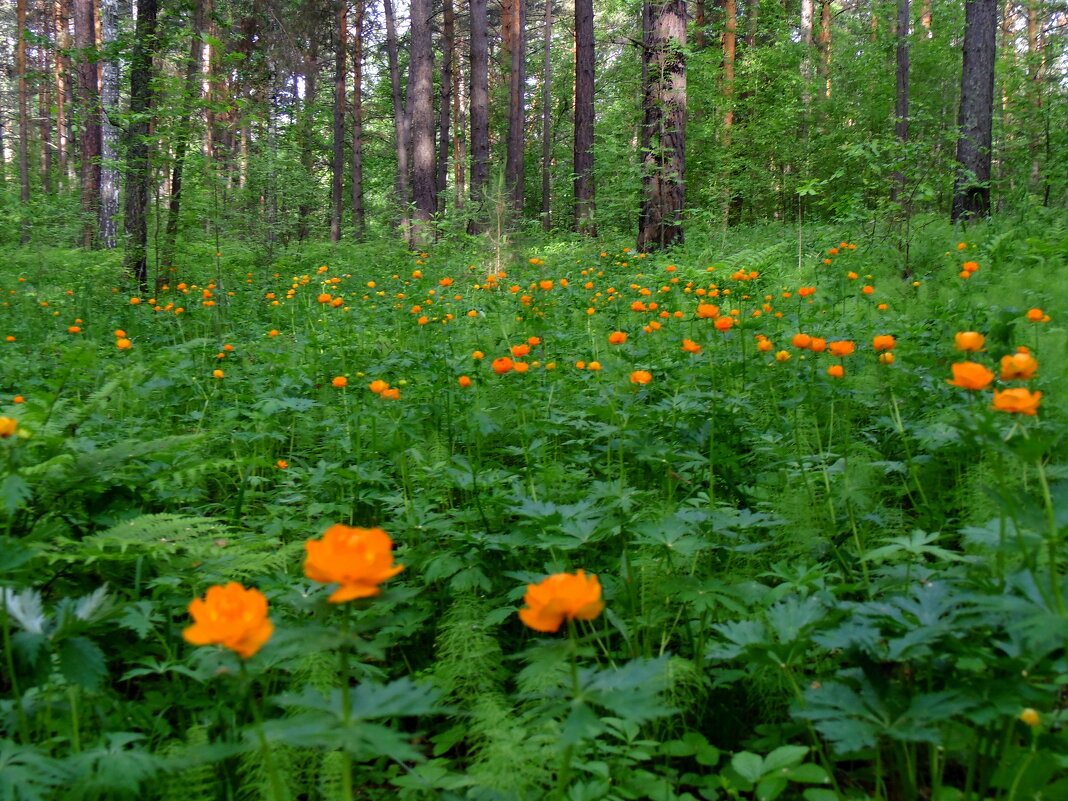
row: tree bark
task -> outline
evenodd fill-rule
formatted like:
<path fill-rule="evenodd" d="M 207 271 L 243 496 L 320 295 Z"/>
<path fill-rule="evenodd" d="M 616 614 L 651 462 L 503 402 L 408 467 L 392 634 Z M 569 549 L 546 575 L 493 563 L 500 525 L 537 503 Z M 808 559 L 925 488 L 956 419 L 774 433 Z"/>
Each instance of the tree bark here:
<path fill-rule="evenodd" d="M 397 169 L 395 183 L 396 202 L 400 213 L 400 225 L 405 240 L 410 242 L 410 214 L 409 167 L 408 163 L 409 141 L 408 119 L 400 84 L 399 59 L 399 45 L 396 30 L 395 14 L 392 0 L 384 0 L 384 9 L 387 39 L 387 54 L 393 106 L 397 161 Z"/>
<path fill-rule="evenodd" d="M 56 51 L 53 64 L 56 96 L 56 136 L 59 186 L 62 188 L 68 180 L 68 170 L 69 134 L 66 102 L 68 89 L 67 78 L 69 71 L 69 58 L 63 53 L 70 48 L 69 25 L 65 0 L 54 0 L 53 9 L 53 26 Z"/>
<path fill-rule="evenodd" d="M 723 0 L 724 28 L 722 36 L 722 61 L 723 67 L 722 90 L 724 106 L 723 127 L 723 148 L 729 148 L 731 144 L 734 119 L 734 91 L 737 38 L 737 0 Z"/>
<path fill-rule="evenodd" d="M 46 47 L 38 47 L 38 109 L 41 150 L 40 166 L 41 170 L 41 189 L 44 194 L 53 194 L 54 153 L 52 135 L 51 95 L 52 88 L 48 79 L 51 70 L 49 60 L 50 50 Z M 38 29 L 43 37 L 47 39 L 51 25 L 51 5 L 43 3 L 38 7 Z"/>
<path fill-rule="evenodd" d="M 101 74 L 101 100 L 102 104 L 101 127 L 101 196 L 99 217 L 100 243 L 104 248 L 113 249 L 117 244 L 117 217 L 119 209 L 119 188 L 118 149 L 119 131 L 110 119 L 119 113 L 119 65 L 116 55 L 106 52 L 118 39 L 118 16 L 116 0 L 100 0 L 101 41 L 105 51 Z"/>
<path fill-rule="evenodd" d="M 829 100 L 831 95 L 831 66 L 832 58 L 831 41 L 832 37 L 831 30 L 831 13 L 830 0 L 821 0 L 820 26 L 818 39 L 819 61 L 819 73 L 821 80 L 821 90 L 824 100 Z"/>
<path fill-rule="evenodd" d="M 355 0 L 354 19 L 354 28 L 355 34 L 352 57 L 354 79 L 352 101 L 352 157 L 351 192 L 353 237 L 358 243 L 366 237 L 366 218 L 363 182 L 363 124 L 362 91 L 363 49 L 363 28 L 365 9 L 365 0 Z"/>
<path fill-rule="evenodd" d="M 488 84 L 488 21 L 487 0 L 470 0 L 471 30 L 470 53 L 470 123 L 471 127 L 470 144 L 470 196 L 476 207 L 477 218 L 472 216 L 468 228 L 469 233 L 476 234 L 484 230 L 483 215 L 484 196 L 488 179 L 489 153 Z"/>
<path fill-rule="evenodd" d="M 953 222 L 977 216 L 987 216 L 990 212 L 990 187 L 994 73 L 997 20 L 996 0 L 967 0 L 959 118 L 959 135 L 956 152 L 956 158 L 958 165 L 951 216 Z"/>
<path fill-rule="evenodd" d="M 552 72 L 551 47 L 553 18 L 553 0 L 544 0 L 543 31 L 543 59 L 541 80 L 542 86 L 542 104 L 541 137 L 542 150 L 541 167 L 541 215 L 543 231 L 551 231 L 551 169 L 552 153 L 551 130 L 551 94 Z"/>
<path fill-rule="evenodd" d="M 410 59 L 412 123 L 414 224 L 411 244 L 424 248 L 433 237 L 429 223 L 436 212 L 436 189 L 435 148 L 433 122 L 433 61 L 431 43 L 431 0 L 410 0 L 411 24 L 411 48 Z"/>
<path fill-rule="evenodd" d="M 574 150 L 573 157 L 575 210 L 574 215 L 575 230 L 592 237 L 597 235 L 595 217 L 594 150 L 594 135 L 595 49 L 593 0 L 576 0 L 575 5 L 575 117 Z"/>
<path fill-rule="evenodd" d="M 16 67 L 18 79 L 18 116 L 19 138 L 18 150 L 21 210 L 23 217 L 20 241 L 24 246 L 29 240 L 29 210 L 28 206 L 30 198 L 29 159 L 29 120 L 26 41 L 27 29 L 27 13 L 26 0 L 16 0 L 16 31 L 17 35 L 16 56 Z"/>
<path fill-rule="evenodd" d="M 453 150 L 453 174 L 454 206 L 458 209 L 463 208 L 466 195 L 466 171 L 467 167 L 465 159 L 466 124 L 464 89 L 466 85 L 463 74 L 463 61 L 459 56 L 460 49 L 454 43 L 455 68 L 453 72 L 453 89 L 452 93 L 453 111 L 453 128 L 454 132 L 452 144 Z"/>
<path fill-rule="evenodd" d="M 348 14 L 348 0 L 337 0 L 337 20 L 335 60 L 335 86 L 333 116 L 332 203 L 331 228 L 331 241 L 336 243 L 341 240 L 341 223 L 342 219 L 345 160 L 345 114 L 346 92 L 346 58 Z"/>
<path fill-rule="evenodd" d="M 802 49 L 801 66 L 802 88 L 802 100 L 806 116 L 811 105 L 813 73 L 812 62 L 812 52 L 815 43 L 813 21 L 814 23 L 814 0 L 801 0 L 800 17 L 800 30 Z"/>
<path fill-rule="evenodd" d="M 157 0 L 140 0 L 137 17 L 133 52 L 131 57 L 130 78 L 130 107 L 131 121 L 127 130 L 125 198 L 125 240 L 124 268 L 136 278 L 143 290 L 148 288 L 147 257 L 147 208 L 149 199 L 150 159 L 149 133 L 153 96 L 151 85 L 153 70 L 153 56 L 156 45 L 155 38 L 157 11 Z"/>
<path fill-rule="evenodd" d="M 686 0 L 664 0 L 657 2 L 645 1 L 643 15 L 644 128 L 643 139 L 647 144 L 642 151 L 642 208 L 639 216 L 638 249 L 643 251 L 661 249 L 683 244 L 682 218 L 685 207 L 685 136 L 687 99 L 685 50 L 686 42 Z"/>
<path fill-rule="evenodd" d="M 1028 0 L 1027 13 L 1028 73 L 1030 86 L 1029 90 L 1032 113 L 1029 123 L 1028 149 L 1032 160 L 1030 175 L 1030 189 L 1034 192 L 1042 192 L 1043 180 L 1041 167 L 1042 133 L 1045 128 L 1043 124 L 1043 92 L 1045 72 L 1045 57 L 1044 44 L 1039 16 L 1040 0 Z"/>
<path fill-rule="evenodd" d="M 95 50 L 95 12 L 93 0 L 73 0 L 74 34 L 74 44 L 79 52 L 77 71 L 77 93 L 80 121 L 80 165 L 81 209 L 83 217 L 82 245 L 91 248 L 97 246 L 98 219 L 101 191 L 101 132 L 98 75 L 97 65 L 91 55 Z"/>
<path fill-rule="evenodd" d="M 896 66 L 895 113 L 895 134 L 902 151 L 902 158 L 909 136 L 909 82 L 910 60 L 909 40 L 910 30 L 910 0 L 898 0 Z M 906 191 L 906 179 L 904 171 L 900 169 L 895 172 L 891 200 L 904 202 Z"/>
<path fill-rule="evenodd" d="M 440 203 L 444 205 L 448 180 L 451 130 L 453 106 L 455 45 L 455 13 L 452 0 L 443 0 L 442 63 L 441 80 L 439 101 L 438 149 L 436 169 L 436 193 Z"/>
<path fill-rule="evenodd" d="M 525 0 L 505 0 L 501 11 L 508 25 L 502 33 L 502 47 L 510 63 L 509 76 L 509 101 L 505 177 L 505 182 L 509 192 L 512 209 L 519 214 L 523 208 L 525 192 L 524 188 L 525 108 Z"/>

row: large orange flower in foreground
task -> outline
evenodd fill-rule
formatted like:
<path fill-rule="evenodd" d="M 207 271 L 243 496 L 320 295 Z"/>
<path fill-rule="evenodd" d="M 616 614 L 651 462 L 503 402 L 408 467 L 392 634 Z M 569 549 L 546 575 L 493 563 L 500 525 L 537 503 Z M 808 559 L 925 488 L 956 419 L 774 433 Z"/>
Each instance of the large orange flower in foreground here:
<path fill-rule="evenodd" d="M 995 391 L 992 408 L 1005 412 L 1029 415 L 1036 415 L 1042 394 L 1041 392 L 1032 392 L 1023 388 L 1015 388 L 1002 391 Z"/>
<path fill-rule="evenodd" d="M 308 578 L 321 583 L 337 583 L 341 586 L 327 599 L 331 602 L 339 603 L 355 599 L 375 596 L 380 593 L 380 584 L 402 571 L 405 566 L 393 564 L 392 541 L 388 534 L 380 528 L 361 528 L 335 524 L 329 528 L 320 540 L 310 540 L 305 543 L 307 555 L 304 565 L 305 574 Z"/>
<path fill-rule="evenodd" d="M 183 631 L 184 640 L 194 645 L 222 645 L 244 658 L 252 657 L 269 639 L 275 627 L 267 616 L 267 600 L 263 593 L 254 588 L 246 589 L 235 581 L 223 586 L 218 585 L 208 588 L 204 599 L 196 598 L 189 605 L 188 610 L 195 623 Z"/>
<path fill-rule="evenodd" d="M 601 597 L 601 585 L 595 575 L 587 575 L 580 569 L 576 574 L 560 573 L 549 576 L 537 585 L 530 584 L 524 597 L 525 607 L 518 612 L 523 624 L 537 631 L 549 633 L 556 632 L 566 619 L 594 620 L 605 607 Z"/>
<path fill-rule="evenodd" d="M 962 362 L 952 364 L 953 379 L 947 379 L 947 383 L 969 390 L 984 390 L 994 381 L 994 374 L 983 365 L 973 362 Z"/>

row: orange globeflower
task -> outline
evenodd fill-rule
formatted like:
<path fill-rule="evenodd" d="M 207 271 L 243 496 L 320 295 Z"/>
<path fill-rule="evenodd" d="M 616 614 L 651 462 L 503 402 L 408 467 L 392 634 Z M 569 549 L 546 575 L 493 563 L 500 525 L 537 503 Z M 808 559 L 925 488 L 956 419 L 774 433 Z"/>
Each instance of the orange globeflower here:
<path fill-rule="evenodd" d="M 734 321 L 732 317 L 723 317 L 721 318 L 717 318 L 714 323 L 715 328 L 720 331 L 727 331 L 734 325 Z"/>
<path fill-rule="evenodd" d="M 682 346 L 682 350 L 694 354 L 698 354 L 701 350 L 701 346 L 694 341 L 689 339 L 683 339 Z"/>
<path fill-rule="evenodd" d="M 790 343 L 796 348 L 802 349 L 806 349 L 810 347 L 812 340 L 812 336 L 802 333 L 798 333 L 793 336 Z"/>
<path fill-rule="evenodd" d="M 957 350 L 968 352 L 977 352 L 982 349 L 985 343 L 985 336 L 979 333 L 970 331 L 968 332 L 960 332 L 955 335 L 955 346 Z"/>
<path fill-rule="evenodd" d="M 530 368 L 530 364 L 523 361 L 517 360 L 513 362 L 513 370 L 518 373 L 523 373 L 527 372 Z"/>
<path fill-rule="evenodd" d="M 962 266 L 962 272 L 970 274 L 976 272 L 979 268 L 978 262 L 972 261 L 966 261 Z"/>
<path fill-rule="evenodd" d="M 862 289 L 863 294 L 868 295 L 872 295 L 875 291 L 874 287 L 870 285 L 865 285 Z"/>
<path fill-rule="evenodd" d="M 213 378 L 220 379 L 224 378 L 225 373 L 221 369 L 217 369 L 212 372 Z"/>
<path fill-rule="evenodd" d="M 348 382 L 347 377 L 343 376 L 337 376 L 332 379 L 332 385 L 337 388 L 341 388 L 346 387 Z"/>
<path fill-rule="evenodd" d="M 783 362 L 787 361 L 791 358 L 791 354 L 785 350 L 779 350 L 775 355 L 776 361 Z"/>
<path fill-rule="evenodd" d="M 525 625 L 538 632 L 551 633 L 558 631 L 565 619 L 594 620 L 604 608 L 601 585 L 595 575 L 586 575 L 582 569 L 574 573 L 560 573 L 549 576 L 537 584 L 529 584 L 524 599 L 525 607 L 519 611 L 520 618 Z"/>
<path fill-rule="evenodd" d="M 627 335 L 625 332 L 615 331 L 610 334 L 608 338 L 609 344 L 616 345 L 625 343 L 627 339 Z"/>
<path fill-rule="evenodd" d="M 873 348 L 878 352 L 888 351 L 893 350 L 896 346 L 896 339 L 891 335 L 879 335 L 873 338 Z"/>
<path fill-rule="evenodd" d="M 706 304 L 702 303 L 697 306 L 696 315 L 699 319 L 707 319 L 719 317 L 719 307 L 712 304 Z"/>
<path fill-rule="evenodd" d="M 218 585 L 208 588 L 204 599 L 195 598 L 187 608 L 195 623 L 183 631 L 183 639 L 194 645 L 222 645 L 244 658 L 252 657 L 270 638 L 275 627 L 267 616 L 267 600 L 265 594 L 254 588 L 247 589 L 235 582 L 222 586 Z"/>
<path fill-rule="evenodd" d="M 0 417 L 0 439 L 5 439 L 15 434 L 17 427 L 17 419 L 5 417 Z"/>
<path fill-rule="evenodd" d="M 837 357 L 842 357 L 853 354 L 855 350 L 855 343 L 851 341 L 837 341 L 829 343 L 828 348 L 831 354 Z"/>
<path fill-rule="evenodd" d="M 370 391 L 375 394 L 380 394 L 389 388 L 389 384 L 382 380 L 373 380 L 368 386 Z"/>
<path fill-rule="evenodd" d="M 497 374 L 502 375 L 512 370 L 514 366 L 514 362 L 509 357 L 500 357 L 493 360 L 491 367 Z"/>
<path fill-rule="evenodd" d="M 1038 362 L 1027 352 L 1019 352 L 1002 357 L 1001 362 L 1000 378 L 1004 381 L 1015 380 L 1031 380 L 1038 368 Z"/>
<path fill-rule="evenodd" d="M 964 362 L 952 364 L 953 379 L 947 379 L 947 383 L 970 390 L 984 390 L 994 381 L 994 374 L 983 365 L 973 362 Z"/>
<path fill-rule="evenodd" d="M 595 361 L 590 361 L 587 365 L 587 369 L 591 371 L 599 371 L 603 368 L 599 361 L 593 360 Z"/>
<path fill-rule="evenodd" d="M 812 295 L 816 292 L 816 287 L 800 287 L 797 291 L 798 297 L 804 298 L 808 297 Z"/>
<path fill-rule="evenodd" d="M 461 375 L 457 380 L 460 387 L 465 388 L 469 387 L 471 385 L 472 381 L 470 377 L 465 375 Z"/>
<path fill-rule="evenodd" d="M 629 378 L 631 383 L 644 385 L 650 383 L 652 379 L 652 374 L 647 371 L 641 370 L 631 372 Z"/>
<path fill-rule="evenodd" d="M 826 339 L 813 337 L 810 342 L 809 347 L 810 350 L 815 353 L 820 353 L 825 351 L 827 347 Z"/>
<path fill-rule="evenodd" d="M 116 345 L 118 349 L 132 349 L 132 343 L 130 339 L 124 338 L 120 338 L 116 341 Z"/>
<path fill-rule="evenodd" d="M 774 346 L 770 340 L 764 339 L 757 343 L 757 347 L 758 351 L 763 352 L 770 352 Z"/>
<path fill-rule="evenodd" d="M 895 360 L 894 353 L 887 351 L 879 354 L 879 361 L 881 364 L 888 365 L 893 364 Z"/>
<path fill-rule="evenodd" d="M 326 531 L 321 539 L 306 541 L 307 556 L 304 565 L 305 575 L 311 580 L 322 583 L 336 583 L 341 586 L 328 597 L 329 602 L 336 603 L 379 595 L 379 585 L 403 570 L 405 566 L 393 564 L 392 541 L 388 534 L 380 528 L 361 528 L 335 524 Z"/>
<path fill-rule="evenodd" d="M 1026 315 L 1027 319 L 1032 322 L 1048 322 L 1050 319 L 1049 315 L 1045 314 L 1041 308 L 1033 308 L 1028 311 Z"/>
<path fill-rule="evenodd" d="M 16 395 L 13 399 L 13 403 L 16 404 L 21 404 L 25 402 L 25 401 L 24 397 L 20 395 Z"/>
<path fill-rule="evenodd" d="M 278 469 L 287 469 L 289 465 L 287 461 L 281 459 L 276 461 L 276 465 Z"/>
<path fill-rule="evenodd" d="M 1031 392 L 1024 388 L 1016 388 L 1003 391 L 995 391 L 992 408 L 998 410 L 1011 413 L 1018 413 L 1032 416 L 1036 414 L 1042 394 L 1041 392 Z"/>
<path fill-rule="evenodd" d="M 510 348 L 512 356 L 518 358 L 527 355 L 530 351 L 530 347 L 525 344 L 519 344 Z"/>
<path fill-rule="evenodd" d="M 827 373 L 830 376 L 834 378 L 842 378 L 844 375 L 844 369 L 842 365 L 833 365 L 828 368 Z"/>
<path fill-rule="evenodd" d="M 472 353 L 472 359 L 480 360 L 484 358 L 484 352 L 477 350 Z"/>
<path fill-rule="evenodd" d="M 393 400 L 398 400 L 400 397 L 400 392 L 399 388 L 387 388 L 380 393 L 380 397 L 384 399 Z"/>

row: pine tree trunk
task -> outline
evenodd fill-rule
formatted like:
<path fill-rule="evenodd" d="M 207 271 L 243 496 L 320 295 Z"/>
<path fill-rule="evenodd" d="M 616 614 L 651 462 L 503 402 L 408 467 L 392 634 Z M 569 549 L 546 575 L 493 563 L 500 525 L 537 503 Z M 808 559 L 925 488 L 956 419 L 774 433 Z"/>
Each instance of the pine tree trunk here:
<path fill-rule="evenodd" d="M 341 240 L 341 223 L 342 219 L 345 160 L 345 121 L 347 24 L 348 0 L 337 0 L 337 37 L 335 55 L 335 87 L 333 115 L 332 203 L 331 226 L 331 241 L 336 243 Z"/>
<path fill-rule="evenodd" d="M 352 57 L 354 82 L 352 100 L 352 158 L 351 187 L 353 237 L 358 243 L 366 237 L 366 219 L 363 182 L 363 119 L 362 96 L 363 44 L 363 28 L 365 9 L 365 0 L 355 0 L 354 21 L 355 34 Z"/>
<path fill-rule="evenodd" d="M 461 209 L 464 205 L 466 194 L 466 168 L 465 153 L 466 123 L 464 93 L 465 83 L 463 73 L 463 60 L 458 56 L 462 49 L 454 43 L 455 67 L 453 74 L 453 92 L 452 90 L 454 132 L 452 144 L 453 150 L 453 160 L 454 208 Z"/>
<path fill-rule="evenodd" d="M 470 0 L 471 28 L 470 55 L 470 122 L 471 126 L 470 145 L 470 197 L 477 207 L 478 219 L 472 218 L 467 229 L 472 235 L 484 231 L 483 214 L 484 197 L 488 178 L 489 156 L 488 82 L 488 23 L 487 0 Z"/>
<path fill-rule="evenodd" d="M 21 211 L 23 215 L 22 230 L 20 238 L 21 244 L 26 245 L 29 240 L 29 211 L 28 206 L 30 198 L 29 159 L 29 126 L 26 38 L 27 28 L 27 13 L 26 0 L 16 0 L 16 31 L 17 35 L 16 56 L 16 68 L 18 79 L 18 115 L 19 137 L 18 149 Z"/>
<path fill-rule="evenodd" d="M 66 102 L 68 89 L 69 59 L 64 53 L 71 46 L 68 28 L 68 19 L 65 0 L 54 0 L 53 9 L 53 28 L 56 51 L 53 64 L 56 96 L 56 130 L 58 173 L 58 183 L 60 188 L 64 187 L 68 180 L 69 127 Z"/>
<path fill-rule="evenodd" d="M 526 43 L 525 28 L 525 0 L 506 0 L 501 12 L 508 24 L 502 33 L 502 47 L 509 61 L 509 101 L 505 177 L 512 208 L 516 213 L 522 213 L 525 193 L 524 185 L 525 169 L 524 159 L 525 141 L 525 47 Z"/>
<path fill-rule="evenodd" d="M 575 0 L 575 93 L 574 150 L 573 157 L 575 210 L 574 215 L 575 230 L 592 237 L 597 235 L 595 216 L 594 149 L 594 133 L 595 49 L 593 0 Z"/>
<path fill-rule="evenodd" d="M 444 205 L 448 181 L 449 169 L 450 142 L 453 106 L 455 43 L 455 14 L 452 0 L 443 0 L 442 64 L 439 109 L 437 169 L 435 185 L 439 202 Z"/>
<path fill-rule="evenodd" d="M 125 240 L 124 268 L 135 277 L 142 288 L 148 290 L 147 258 L 147 210 L 149 198 L 150 160 L 149 132 L 153 98 L 151 84 L 153 73 L 153 52 L 156 45 L 155 38 L 157 11 L 157 0 L 140 0 L 137 17 L 133 52 L 131 57 L 130 78 L 130 111 L 132 120 L 127 130 L 125 190 Z"/>
<path fill-rule="evenodd" d="M 102 63 L 101 99 L 102 105 L 101 130 L 101 197 L 99 218 L 100 242 L 104 248 L 113 249 L 117 244 L 117 218 L 119 210 L 119 187 L 118 150 L 119 130 L 111 121 L 119 112 L 119 65 L 116 58 L 107 58 Z M 100 0 L 101 41 L 106 51 L 118 38 L 118 17 L 116 0 Z"/>
<path fill-rule="evenodd" d="M 96 62 L 92 55 L 95 50 L 95 12 L 93 0 L 73 0 L 74 34 L 74 44 L 79 52 L 77 70 L 77 96 L 80 121 L 79 128 L 81 207 L 83 222 L 82 245 L 88 248 L 96 247 L 101 191 L 101 135 L 98 72 Z"/>
<path fill-rule="evenodd" d="M 429 223 L 436 210 L 436 184 L 433 106 L 433 61 L 431 45 L 431 20 L 432 12 L 430 0 L 410 0 L 411 19 L 410 88 L 412 115 L 414 225 L 412 235 L 412 244 L 423 248 L 433 239 Z"/>
<path fill-rule="evenodd" d="M 1028 148 L 1031 159 L 1030 188 L 1032 192 L 1042 192 L 1043 181 L 1041 158 L 1042 145 L 1043 91 L 1045 72 L 1045 54 L 1039 15 L 1040 0 L 1028 0 L 1027 12 L 1028 72 L 1030 86 L 1029 90 L 1032 114 L 1028 124 L 1029 131 Z"/>
<path fill-rule="evenodd" d="M 53 194 L 54 153 L 52 136 L 51 101 L 51 86 L 47 76 L 50 75 L 49 51 L 48 47 L 38 47 L 38 109 L 41 150 L 40 166 L 41 170 L 41 189 L 44 194 Z M 51 20 L 50 4 L 42 3 L 38 8 L 38 30 L 47 38 Z"/>
<path fill-rule="evenodd" d="M 400 213 L 400 226 L 405 240 L 410 242 L 410 210 L 411 200 L 409 188 L 409 166 L 408 162 L 409 142 L 408 120 L 400 84 L 399 59 L 399 47 L 396 29 L 395 14 L 392 0 L 384 0 L 384 8 L 387 38 L 387 52 L 394 118 L 397 161 L 397 169 L 395 183 L 396 202 Z"/>
<path fill-rule="evenodd" d="M 959 118 L 959 134 L 956 153 L 958 167 L 951 217 L 954 222 L 976 216 L 987 216 L 990 212 L 990 189 L 994 72 L 997 23 L 997 9 L 995 0 L 967 0 Z"/>
<path fill-rule="evenodd" d="M 686 43 L 686 0 L 665 0 L 653 3 L 646 0 L 643 16 L 644 40 L 643 49 L 645 85 L 643 101 L 645 131 L 642 138 L 649 144 L 642 149 L 642 182 L 643 196 L 637 247 L 644 252 L 683 244 L 682 218 L 685 207 L 685 140 L 687 96 L 685 47 Z"/>
<path fill-rule="evenodd" d="M 553 17 L 553 0 L 544 0 L 543 33 L 543 58 L 541 82 L 542 86 L 542 111 L 541 142 L 542 146 L 541 181 L 541 214 L 543 231 L 551 231 L 551 169 L 552 153 L 551 130 L 551 94 L 552 72 L 551 48 Z"/>
<path fill-rule="evenodd" d="M 723 127 L 723 145 L 726 150 L 731 144 L 734 115 L 734 91 L 737 38 L 737 0 L 723 0 L 724 28 L 722 36 L 723 67 L 722 90 L 724 106 Z"/>
<path fill-rule="evenodd" d="M 830 0 L 821 0 L 820 26 L 818 39 L 819 61 L 819 72 L 821 80 L 821 90 L 824 100 L 829 100 L 831 96 L 831 64 L 832 60 L 831 39 L 831 13 Z"/>
<path fill-rule="evenodd" d="M 898 0 L 896 68 L 895 115 L 895 134 L 903 153 L 909 137 L 909 82 L 910 60 L 909 42 L 910 28 L 910 0 Z M 894 176 L 894 184 L 890 200 L 904 203 L 906 190 L 906 178 L 903 170 L 896 170 Z"/>

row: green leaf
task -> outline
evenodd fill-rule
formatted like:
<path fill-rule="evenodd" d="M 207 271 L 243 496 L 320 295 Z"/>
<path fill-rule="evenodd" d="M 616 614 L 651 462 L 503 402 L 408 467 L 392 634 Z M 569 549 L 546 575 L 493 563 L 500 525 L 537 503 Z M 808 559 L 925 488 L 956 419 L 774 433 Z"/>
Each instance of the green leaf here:
<path fill-rule="evenodd" d="M 52 790 L 59 786 L 68 786 L 70 779 L 69 772 L 63 763 L 48 756 L 32 745 L 20 745 L 5 739 L 0 739 L 0 801 L 46 801 L 55 797 Z"/>
<path fill-rule="evenodd" d="M 731 767 L 743 778 L 751 783 L 756 783 L 764 776 L 764 760 L 760 755 L 747 751 L 743 751 L 733 755 L 731 759 Z"/>
<path fill-rule="evenodd" d="M 22 505 L 32 497 L 32 491 L 30 487 L 18 473 L 12 473 L 5 477 L 0 487 L 0 494 L 3 498 L 4 509 L 8 517 L 13 516 Z"/>
<path fill-rule="evenodd" d="M 68 682 L 90 689 L 97 689 L 107 672 L 105 657 L 100 648 L 86 637 L 77 636 L 61 641 L 58 650 L 60 671 Z"/>
<path fill-rule="evenodd" d="M 805 783 L 824 783 L 829 781 L 829 777 L 827 772 L 823 767 L 813 763 L 807 763 L 788 769 L 783 775 L 791 781 Z"/>
<path fill-rule="evenodd" d="M 771 773 L 798 766 L 802 761 L 810 749 L 805 746 L 784 745 L 777 748 L 766 756 L 764 762 L 764 773 Z"/>
<path fill-rule="evenodd" d="M 788 784 L 786 779 L 781 776 L 768 775 L 758 783 L 755 791 L 756 801 L 772 801 L 781 794 Z"/>

